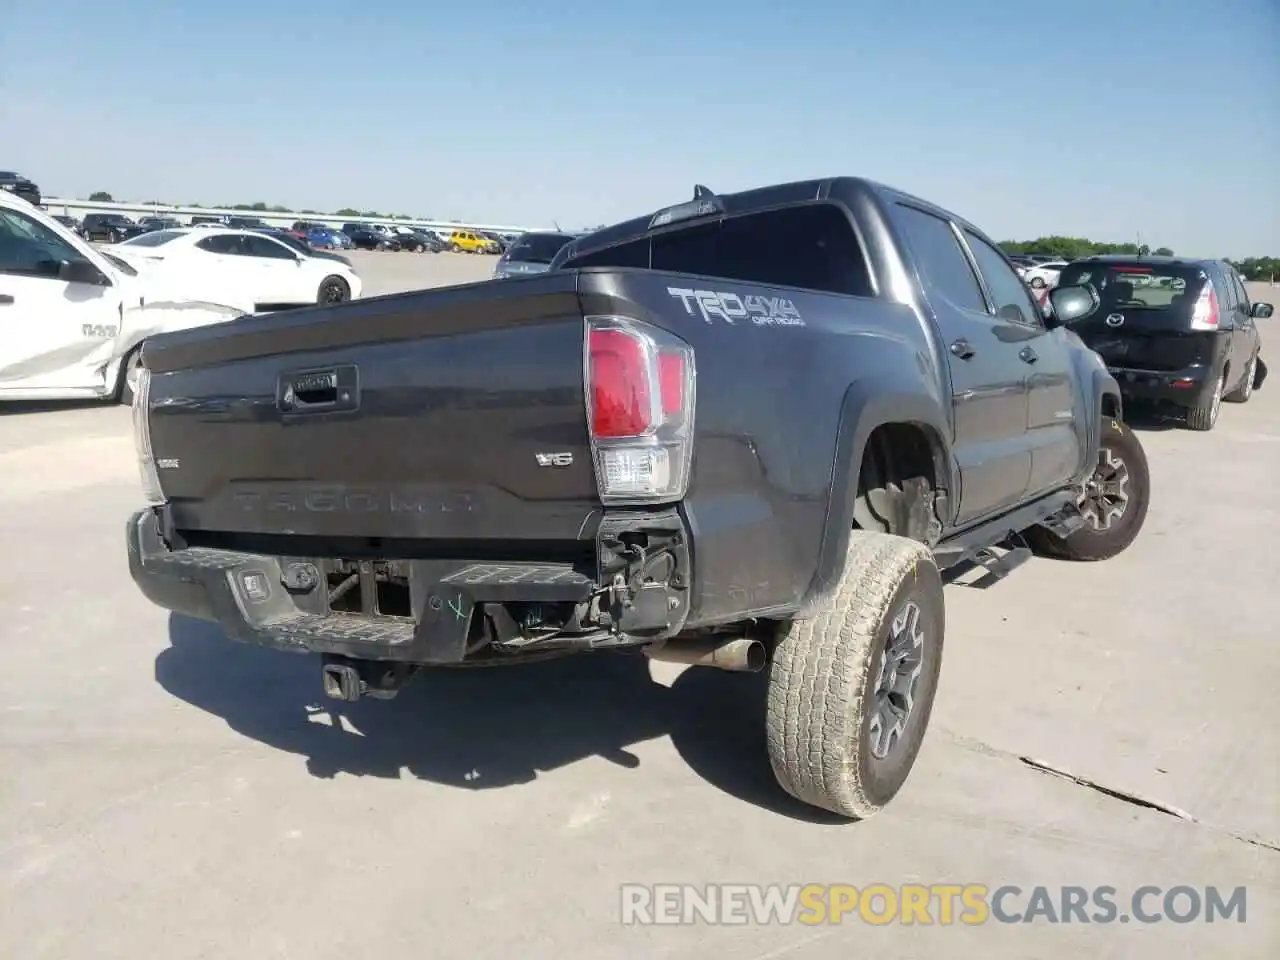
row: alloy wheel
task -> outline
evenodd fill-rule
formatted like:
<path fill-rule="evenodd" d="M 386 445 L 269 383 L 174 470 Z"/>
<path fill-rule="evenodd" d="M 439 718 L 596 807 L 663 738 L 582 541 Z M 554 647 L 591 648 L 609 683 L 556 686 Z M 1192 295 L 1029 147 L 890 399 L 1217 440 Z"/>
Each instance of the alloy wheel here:
<path fill-rule="evenodd" d="M 921 622 L 921 611 L 917 602 L 907 601 L 891 622 L 887 641 L 881 653 L 868 733 L 868 741 L 872 756 L 880 760 L 887 758 L 904 733 L 914 705 L 918 684 L 923 668 L 926 637 Z"/>
<path fill-rule="evenodd" d="M 1091 478 L 1087 481 L 1078 505 L 1081 513 L 1094 531 L 1105 531 L 1111 529 L 1114 523 L 1124 515 L 1130 501 L 1129 482 L 1129 470 L 1123 459 L 1115 454 L 1111 449 L 1104 447 L 1099 453 L 1099 461 Z"/>

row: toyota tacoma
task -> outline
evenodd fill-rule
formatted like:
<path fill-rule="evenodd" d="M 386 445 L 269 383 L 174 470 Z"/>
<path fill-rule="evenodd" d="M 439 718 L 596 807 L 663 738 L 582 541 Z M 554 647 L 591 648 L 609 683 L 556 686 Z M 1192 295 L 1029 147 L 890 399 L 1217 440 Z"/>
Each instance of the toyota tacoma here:
<path fill-rule="evenodd" d="M 572 240 L 542 275 L 373 298 L 154 337 L 146 342 L 134 415 L 141 476 L 150 503 L 127 522 L 130 573 L 144 594 L 163 608 L 218 623 L 233 640 L 321 656 L 324 692 L 338 699 L 393 696 L 417 670 L 512 663 L 573 652 L 639 650 L 652 659 L 768 673 L 766 753 L 780 786 L 797 799 L 853 819 L 871 815 L 895 796 L 913 765 L 930 717 L 944 648 L 943 574 L 981 567 L 996 580 L 1034 552 L 1083 561 L 1111 557 L 1134 541 L 1147 511 L 1149 478 L 1141 444 L 1121 419 L 1120 391 L 1100 359 L 1069 328 L 1099 307 L 1092 287 L 1055 288 L 1047 318 L 998 247 L 974 225 L 932 204 L 864 179 L 834 177 L 720 196 L 700 185 L 691 201 Z"/>

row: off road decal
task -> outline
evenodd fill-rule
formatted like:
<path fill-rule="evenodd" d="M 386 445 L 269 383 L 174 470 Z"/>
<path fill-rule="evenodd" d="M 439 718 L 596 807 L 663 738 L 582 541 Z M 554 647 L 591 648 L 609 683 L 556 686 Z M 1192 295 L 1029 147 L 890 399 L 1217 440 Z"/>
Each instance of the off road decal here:
<path fill-rule="evenodd" d="M 1111 422 L 1111 426 L 1114 431 L 1118 433 L 1123 434 L 1123 430 L 1118 421 L 1113 419 Z"/>
<path fill-rule="evenodd" d="M 115 325 L 89 324 L 85 324 L 81 326 L 81 332 L 84 337 L 90 339 L 114 339 L 118 336 L 119 327 Z"/>
<path fill-rule="evenodd" d="M 679 299 L 690 316 L 701 316 L 708 324 L 719 320 L 732 325 L 739 320 L 746 320 L 756 326 L 806 326 L 799 312 L 791 299 L 748 294 L 740 295 L 731 292 L 668 287 L 667 292 L 674 298 Z"/>

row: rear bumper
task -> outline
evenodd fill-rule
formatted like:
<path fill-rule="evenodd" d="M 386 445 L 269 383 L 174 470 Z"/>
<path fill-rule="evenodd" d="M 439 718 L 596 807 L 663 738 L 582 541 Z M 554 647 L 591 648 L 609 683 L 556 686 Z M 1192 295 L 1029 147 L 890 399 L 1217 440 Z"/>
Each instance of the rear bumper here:
<path fill-rule="evenodd" d="M 134 514 L 127 523 L 127 548 L 131 576 L 143 594 L 155 605 L 193 618 L 215 622 L 234 640 L 287 651 L 338 654 L 360 659 L 426 663 L 459 663 L 465 658 L 472 611 L 483 602 L 552 603 L 585 601 L 598 589 L 595 581 L 567 564 L 492 564 L 430 560 L 409 562 L 410 616 L 330 612 L 326 579 L 314 561 L 199 547 L 171 551 L 162 537 L 159 512 L 149 509 Z M 306 578 L 298 579 L 299 568 L 309 566 L 319 582 L 305 590 Z"/>
<path fill-rule="evenodd" d="M 465 560 L 352 561 L 358 572 L 334 575 L 348 581 L 350 600 L 338 605 L 330 576 L 337 561 L 324 558 L 284 557 L 199 546 L 176 548 L 180 538 L 163 536 L 165 508 L 149 508 L 133 514 L 125 528 L 130 574 L 145 597 L 164 609 L 217 624 L 234 640 L 292 652 L 334 654 L 359 659 L 424 664 L 457 664 L 468 658 L 482 635 L 505 643 L 517 638 L 518 620 L 531 605 L 575 611 L 561 622 L 581 624 L 555 641 L 576 648 L 622 646 L 668 638 L 678 632 L 688 615 L 689 571 L 688 531 L 677 511 L 604 517 L 596 534 L 596 562 L 492 562 Z M 628 534 L 642 535 L 650 545 L 650 560 L 671 559 L 671 583 L 644 583 L 637 591 L 618 587 L 618 580 L 634 585 L 641 570 L 629 565 L 633 551 L 626 542 Z M 590 639 L 578 643 L 571 631 Z"/>
<path fill-rule="evenodd" d="M 1196 406 L 1208 400 L 1213 390 L 1213 372 L 1208 366 L 1196 365 L 1176 371 L 1156 371 L 1108 365 L 1108 370 L 1119 386 L 1123 399 L 1141 401 L 1168 403 L 1186 407 Z"/>

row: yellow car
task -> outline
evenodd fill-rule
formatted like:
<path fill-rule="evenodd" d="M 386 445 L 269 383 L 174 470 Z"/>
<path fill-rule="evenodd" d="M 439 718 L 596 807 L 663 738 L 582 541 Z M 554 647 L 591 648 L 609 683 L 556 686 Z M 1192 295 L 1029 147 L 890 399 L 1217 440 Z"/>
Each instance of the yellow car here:
<path fill-rule="evenodd" d="M 473 253 L 491 253 L 495 251 L 496 244 L 488 238 L 469 231 L 454 231 L 449 238 L 449 243 L 453 248 L 462 252 Z"/>

